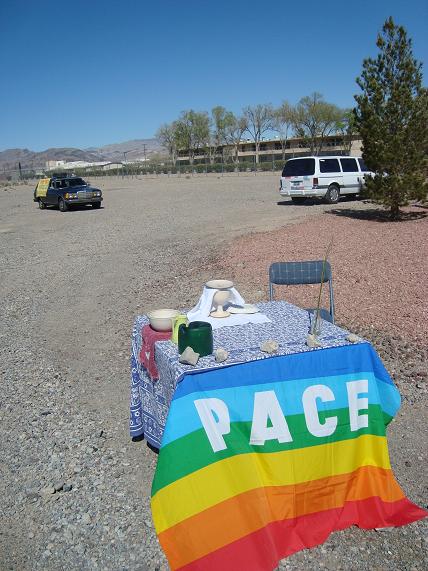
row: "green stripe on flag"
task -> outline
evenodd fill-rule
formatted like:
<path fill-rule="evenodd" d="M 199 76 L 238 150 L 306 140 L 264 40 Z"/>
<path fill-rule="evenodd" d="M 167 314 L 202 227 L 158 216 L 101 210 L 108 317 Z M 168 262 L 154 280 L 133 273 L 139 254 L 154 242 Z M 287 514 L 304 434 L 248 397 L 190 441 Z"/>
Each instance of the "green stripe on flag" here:
<path fill-rule="evenodd" d="M 231 423 L 229 433 L 224 435 L 226 449 L 217 452 L 213 451 L 204 429 L 202 428 L 168 444 L 161 448 L 154 480 L 152 486 L 152 496 L 159 490 L 171 483 L 206 466 L 238 454 L 253 453 L 269 453 L 297 449 L 356 438 L 364 434 L 385 436 L 385 426 L 390 422 L 391 417 L 382 411 L 380 405 L 369 405 L 368 409 L 369 421 L 369 427 L 351 432 L 349 424 L 349 409 L 345 408 L 319 412 L 319 419 L 322 424 L 326 418 L 337 416 L 338 420 L 336 430 L 331 436 L 323 437 L 317 437 L 310 434 L 307 428 L 304 414 L 286 416 L 286 418 L 293 441 L 285 443 L 280 443 L 276 440 L 268 440 L 263 446 L 251 445 L 249 443 L 252 423 L 248 421 Z"/>

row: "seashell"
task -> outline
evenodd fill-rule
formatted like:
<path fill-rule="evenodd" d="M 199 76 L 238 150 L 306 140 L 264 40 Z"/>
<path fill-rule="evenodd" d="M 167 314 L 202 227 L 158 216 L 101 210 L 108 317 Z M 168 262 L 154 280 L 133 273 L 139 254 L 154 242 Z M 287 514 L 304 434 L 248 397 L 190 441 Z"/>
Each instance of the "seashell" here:
<path fill-rule="evenodd" d="M 261 350 L 262 351 L 267 353 L 272 354 L 278 351 L 279 345 L 276 341 L 272 340 L 268 340 L 261 344 L 260 348 Z"/>
<path fill-rule="evenodd" d="M 197 353 L 189 346 L 187 346 L 183 352 L 179 357 L 179 362 L 183 364 L 188 364 L 194 366 L 196 365 L 199 359 L 199 353 Z"/>

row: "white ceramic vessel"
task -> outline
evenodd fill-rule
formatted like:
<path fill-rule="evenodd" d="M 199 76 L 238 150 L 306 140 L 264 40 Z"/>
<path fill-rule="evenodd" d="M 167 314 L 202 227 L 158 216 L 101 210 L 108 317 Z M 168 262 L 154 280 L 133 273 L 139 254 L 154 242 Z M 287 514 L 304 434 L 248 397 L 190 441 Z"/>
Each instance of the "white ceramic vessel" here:
<path fill-rule="evenodd" d="M 172 309 L 159 309 L 151 311 L 147 315 L 149 319 L 151 327 L 156 331 L 164 332 L 167 331 L 171 331 L 173 326 L 173 319 L 179 315 L 179 311 Z"/>
<path fill-rule="evenodd" d="M 231 314 L 229 312 L 224 310 L 223 307 L 231 297 L 231 293 L 230 290 L 234 285 L 232 281 L 228 280 L 211 280 L 206 283 L 206 287 L 217 290 L 213 298 L 213 309 L 210 313 L 210 317 L 223 318 L 227 317 Z"/>

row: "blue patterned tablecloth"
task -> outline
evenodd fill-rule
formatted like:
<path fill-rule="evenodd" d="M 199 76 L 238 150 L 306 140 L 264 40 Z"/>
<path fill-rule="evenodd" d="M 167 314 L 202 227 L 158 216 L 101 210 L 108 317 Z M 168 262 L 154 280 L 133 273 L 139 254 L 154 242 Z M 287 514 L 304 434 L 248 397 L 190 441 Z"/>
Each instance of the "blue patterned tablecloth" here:
<path fill-rule="evenodd" d="M 265 341 L 272 339 L 279 343 L 279 349 L 275 356 L 320 349 L 310 349 L 306 344 L 306 338 L 309 330 L 311 317 L 309 312 L 284 301 L 257 303 L 261 312 L 271 319 L 271 323 L 259 324 L 249 324 L 231 327 L 223 327 L 213 331 L 214 349 L 222 347 L 229 352 L 229 358 L 223 363 L 216 363 L 213 355 L 201 358 L 195 367 L 179 363 L 178 347 L 170 341 L 158 341 L 155 346 L 155 361 L 161 377 L 153 382 L 139 361 L 139 356 L 142 342 L 141 335 L 142 327 L 149 322 L 145 315 L 136 317 L 132 334 L 130 414 L 130 431 L 131 437 L 143 436 L 153 446 L 159 449 L 171 400 L 177 384 L 187 374 L 200 370 L 229 366 L 236 366 L 240 363 L 273 357 L 260 350 L 260 345 Z M 323 320 L 321 334 L 319 338 L 322 345 L 321 349 L 349 344 L 346 338 L 349 332 Z"/>

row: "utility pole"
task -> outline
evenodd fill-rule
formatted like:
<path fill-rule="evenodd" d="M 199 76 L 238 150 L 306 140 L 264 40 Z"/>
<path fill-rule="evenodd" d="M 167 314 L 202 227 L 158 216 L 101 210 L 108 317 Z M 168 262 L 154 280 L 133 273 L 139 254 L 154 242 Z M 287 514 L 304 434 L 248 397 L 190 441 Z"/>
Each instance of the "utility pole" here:
<path fill-rule="evenodd" d="M 124 167 L 122 171 L 122 177 L 123 179 L 125 169 L 126 157 L 127 154 L 133 152 L 138 151 L 138 149 L 130 149 L 126 151 L 123 151 L 124 163 Z M 126 174 L 128 174 L 128 170 L 126 168 Z"/>
<path fill-rule="evenodd" d="M 133 150 L 123 151 L 124 161 L 123 169 L 122 173 L 124 173 L 127 175 L 127 168 L 125 173 L 125 171 L 126 157 L 126 156 L 129 152 L 133 152 L 131 151 Z"/>

